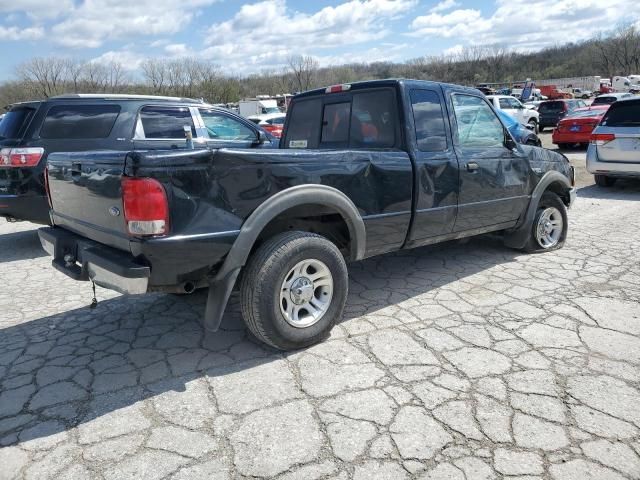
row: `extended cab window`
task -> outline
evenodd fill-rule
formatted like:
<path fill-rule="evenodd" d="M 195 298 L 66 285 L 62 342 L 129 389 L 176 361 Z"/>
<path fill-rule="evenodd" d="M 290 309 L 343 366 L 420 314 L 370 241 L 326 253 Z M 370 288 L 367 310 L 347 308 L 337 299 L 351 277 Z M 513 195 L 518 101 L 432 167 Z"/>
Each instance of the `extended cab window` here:
<path fill-rule="evenodd" d="M 116 105 L 56 105 L 49 109 L 40 131 L 40 137 L 50 139 L 75 139 L 108 138 L 120 111 L 120 106 Z"/>
<path fill-rule="evenodd" d="M 444 119 L 440 98 L 436 92 L 429 90 L 413 90 L 411 93 L 411 99 L 414 118 L 416 136 L 418 149 L 421 151 L 430 152 L 443 151 L 447 149 L 447 144 Z"/>
<path fill-rule="evenodd" d="M 393 147 L 395 143 L 396 122 L 395 117 L 395 104 L 392 90 L 381 90 L 353 94 L 353 100 L 350 137 L 350 147 L 388 148 Z"/>
<path fill-rule="evenodd" d="M 505 135 L 503 126 L 493 111 L 483 99 L 474 96 L 461 94 L 455 94 L 453 97 L 453 104 L 457 127 L 458 146 L 467 147 L 499 147 L 504 145 L 504 141 Z"/>
<path fill-rule="evenodd" d="M 189 108 L 185 107 L 145 107 L 141 110 L 140 117 L 143 130 L 143 137 L 149 139 L 185 139 L 185 133 L 184 126 L 190 127 L 194 138 L 196 137 L 196 133 L 194 123 Z"/>
<path fill-rule="evenodd" d="M 203 120 L 209 138 L 213 140 L 240 141 L 251 141 L 256 139 L 256 133 L 247 126 L 232 118 L 214 111 L 208 110 L 200 109 L 200 114 Z"/>

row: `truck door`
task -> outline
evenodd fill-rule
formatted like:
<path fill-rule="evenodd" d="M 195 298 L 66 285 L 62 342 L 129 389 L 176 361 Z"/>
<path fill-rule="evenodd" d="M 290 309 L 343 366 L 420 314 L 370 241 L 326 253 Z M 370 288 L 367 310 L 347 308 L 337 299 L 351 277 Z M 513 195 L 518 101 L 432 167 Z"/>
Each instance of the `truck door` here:
<path fill-rule="evenodd" d="M 460 165 L 458 211 L 454 232 L 503 226 L 507 228 L 517 220 L 528 202 L 528 189 L 529 167 L 526 157 L 517 149 L 508 149 L 505 140 L 508 133 L 485 99 L 474 95 L 458 93 L 453 93 L 450 97 L 450 103 L 453 107 L 452 128 L 454 136 L 454 146 Z"/>
<path fill-rule="evenodd" d="M 427 243 L 429 238 L 449 233 L 453 230 L 457 210 L 459 177 L 458 163 L 449 131 L 445 128 L 444 104 L 441 90 L 415 89 L 409 92 L 413 117 L 407 120 L 414 125 L 409 129 L 409 133 L 415 133 L 415 140 L 409 140 L 415 147 L 415 176 L 414 180 L 415 202 L 415 213 L 407 244 L 411 247 Z"/>

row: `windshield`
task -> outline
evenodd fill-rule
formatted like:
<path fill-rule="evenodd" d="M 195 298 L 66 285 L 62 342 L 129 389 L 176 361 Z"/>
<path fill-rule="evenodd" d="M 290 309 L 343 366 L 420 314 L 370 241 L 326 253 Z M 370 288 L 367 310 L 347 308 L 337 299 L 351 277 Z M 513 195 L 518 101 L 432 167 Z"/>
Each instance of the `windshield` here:
<path fill-rule="evenodd" d="M 265 114 L 281 113 L 279 109 L 276 107 L 263 107 L 262 109 L 262 113 Z"/>
<path fill-rule="evenodd" d="M 606 110 L 599 110 L 593 109 L 595 110 L 589 110 L 577 112 L 572 113 L 569 117 L 565 118 L 572 119 L 576 118 L 595 117 L 599 117 L 603 116 L 606 112 Z"/>
<path fill-rule="evenodd" d="M 0 121 L 0 139 L 16 139 L 21 138 L 35 110 L 31 108 L 14 108 L 5 114 Z"/>
<path fill-rule="evenodd" d="M 608 110 L 606 115 L 601 124 L 612 127 L 631 126 L 636 126 L 640 125 L 640 102 L 636 101 L 624 101 L 615 104 Z"/>
<path fill-rule="evenodd" d="M 611 104 L 617 101 L 617 97 L 607 96 L 598 96 L 592 103 L 592 105 L 603 104 Z"/>
<path fill-rule="evenodd" d="M 543 112 L 555 113 L 564 111 L 565 107 L 565 103 L 560 101 L 552 101 L 550 102 L 544 102 L 539 105 L 538 111 L 542 113 Z"/>

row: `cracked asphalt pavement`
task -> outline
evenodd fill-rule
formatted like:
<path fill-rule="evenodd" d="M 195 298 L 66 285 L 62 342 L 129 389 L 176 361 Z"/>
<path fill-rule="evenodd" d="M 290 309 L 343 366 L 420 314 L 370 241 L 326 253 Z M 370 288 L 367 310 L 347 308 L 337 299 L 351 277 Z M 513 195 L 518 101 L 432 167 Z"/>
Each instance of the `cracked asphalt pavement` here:
<path fill-rule="evenodd" d="M 53 269 L 39 245 L 34 225 L 0 223 L 0 479 L 220 479 L 261 477 L 283 479 L 435 479 L 468 480 L 499 479 L 640 479 L 640 183 L 622 182 L 613 188 L 584 187 L 570 215 L 570 234 L 564 250 L 530 256 L 504 248 L 498 239 L 485 237 L 392 254 L 349 265 L 350 290 L 345 317 L 325 343 L 287 355 L 262 348 L 247 338 L 234 295 L 220 332 L 203 336 L 200 324 L 205 298 L 203 293 L 180 297 L 158 294 L 126 298 L 98 288 L 99 306 L 90 310 L 91 285 L 72 281 Z"/>

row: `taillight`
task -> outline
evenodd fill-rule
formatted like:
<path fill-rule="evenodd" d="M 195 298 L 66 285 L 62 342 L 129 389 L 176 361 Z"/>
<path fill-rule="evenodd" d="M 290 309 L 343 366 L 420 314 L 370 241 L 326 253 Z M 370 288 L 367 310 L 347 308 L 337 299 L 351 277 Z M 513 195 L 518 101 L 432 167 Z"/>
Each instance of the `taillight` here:
<path fill-rule="evenodd" d="M 161 183 L 154 179 L 148 178 L 139 178 L 123 177 L 121 181 L 124 215 L 129 233 L 136 236 L 153 235 L 163 235 L 169 232 L 169 209 L 165 190 Z"/>
<path fill-rule="evenodd" d="M 610 142 L 616 139 L 615 134 L 609 133 L 594 133 L 596 134 L 592 134 L 590 138 L 590 142 L 595 145 L 600 146 L 604 145 L 609 142 Z"/>
<path fill-rule="evenodd" d="M 350 90 L 351 86 L 350 84 L 339 84 L 341 85 L 336 85 L 330 86 L 325 89 L 325 93 L 336 93 L 348 91 Z"/>
<path fill-rule="evenodd" d="M 44 149 L 39 147 L 35 147 L 31 148 L 5 148 L 0 150 L 0 167 L 32 167 L 37 166 L 44 154 Z"/>

